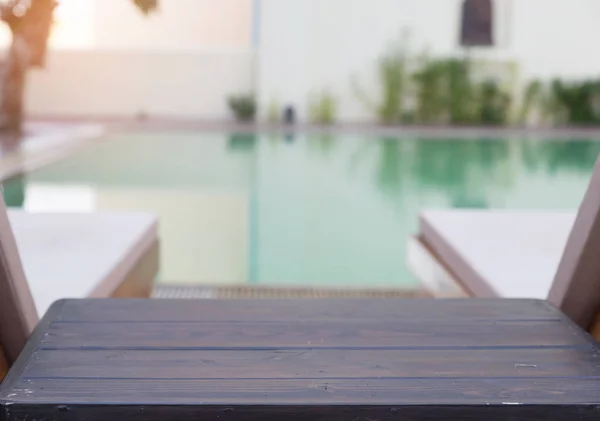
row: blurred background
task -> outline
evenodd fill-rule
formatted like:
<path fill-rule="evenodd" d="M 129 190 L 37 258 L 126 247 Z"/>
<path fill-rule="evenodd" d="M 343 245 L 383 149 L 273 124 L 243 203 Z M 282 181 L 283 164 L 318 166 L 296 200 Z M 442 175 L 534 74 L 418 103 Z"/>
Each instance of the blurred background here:
<path fill-rule="evenodd" d="M 583 196 L 600 149 L 600 57 L 593 53 L 599 36 L 600 2 L 594 0 L 85 0 L 3 0 L 0 42 L 4 52 L 1 86 L 0 120 L 3 130 L 0 169 L 7 206 L 29 213 L 149 212 L 158 218 L 160 245 L 158 286 L 248 286 L 423 291 L 423 280 L 407 262 L 410 239 L 419 232 L 418 215 L 424 209 L 509 209 L 575 212 Z"/>

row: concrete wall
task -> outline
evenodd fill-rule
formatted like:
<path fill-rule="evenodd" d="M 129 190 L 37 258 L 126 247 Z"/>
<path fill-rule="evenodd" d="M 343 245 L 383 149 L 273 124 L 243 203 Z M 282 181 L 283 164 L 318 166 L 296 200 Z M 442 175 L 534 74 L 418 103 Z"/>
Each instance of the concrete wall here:
<path fill-rule="evenodd" d="M 362 120 L 370 118 L 370 114 L 356 98 L 351 81 L 356 78 L 366 91 L 377 96 L 376 71 L 377 60 L 389 45 L 400 38 L 403 28 L 409 30 L 411 48 L 417 53 L 427 50 L 434 55 L 465 55 L 464 51 L 458 46 L 459 18 L 462 0 L 326 0 L 261 0 L 260 45 L 257 80 L 260 102 L 266 106 L 272 101 L 295 104 L 301 116 L 305 115 L 309 96 L 313 92 L 325 89 L 331 90 L 339 98 L 340 118 L 348 120 Z M 595 22 L 600 13 L 600 3 L 596 0 L 495 0 L 496 21 L 495 25 L 497 46 L 491 49 L 470 51 L 473 56 L 502 63 L 515 60 L 520 66 L 522 79 L 533 77 L 582 77 L 596 75 L 600 69 L 600 57 L 594 55 L 595 42 L 600 36 L 600 27 Z"/>
<path fill-rule="evenodd" d="M 134 116 L 141 112 L 154 116 L 208 119 L 221 119 L 230 117 L 225 98 L 232 93 L 252 91 L 254 82 L 254 54 L 247 50 L 213 52 L 207 51 L 114 50 L 110 51 L 96 50 L 54 50 L 49 53 L 47 69 L 32 71 L 29 77 L 26 100 L 28 112 L 33 115 L 102 117 L 107 116 Z"/>

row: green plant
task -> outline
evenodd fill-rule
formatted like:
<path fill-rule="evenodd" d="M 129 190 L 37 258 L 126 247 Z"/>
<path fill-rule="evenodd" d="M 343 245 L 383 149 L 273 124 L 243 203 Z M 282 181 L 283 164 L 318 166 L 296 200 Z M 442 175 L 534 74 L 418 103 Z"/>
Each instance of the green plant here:
<path fill-rule="evenodd" d="M 417 122 L 425 124 L 440 123 L 444 121 L 447 109 L 446 88 L 446 69 L 443 61 L 426 59 L 425 57 L 418 70 L 413 73 L 412 78 L 415 88 L 415 105 L 414 116 Z"/>
<path fill-rule="evenodd" d="M 519 112 L 518 119 L 519 124 L 526 125 L 530 117 L 531 112 L 537 107 L 541 107 L 541 105 L 544 93 L 544 87 L 542 82 L 538 80 L 532 80 L 527 84 L 525 88 L 521 105 Z"/>
<path fill-rule="evenodd" d="M 401 122 L 404 112 L 404 103 L 406 90 L 409 79 L 409 71 L 408 66 L 409 56 L 408 49 L 406 45 L 407 36 L 403 36 L 402 40 L 391 47 L 387 53 L 380 58 L 378 65 L 378 80 L 380 87 L 380 98 L 374 101 L 369 97 L 355 80 L 353 86 L 356 97 L 367 107 L 375 113 L 379 121 L 384 124 L 392 124 Z"/>
<path fill-rule="evenodd" d="M 335 122 L 337 114 L 337 100 L 329 91 L 324 91 L 312 97 L 309 104 L 309 117 L 311 122 L 315 124 L 326 125 L 330 125 Z"/>
<path fill-rule="evenodd" d="M 252 121 L 255 119 L 257 108 L 256 100 L 253 94 L 246 94 L 242 95 L 238 95 L 232 96 L 228 98 L 228 104 L 230 108 L 234 114 L 237 120 L 245 122 Z"/>
<path fill-rule="evenodd" d="M 479 89 L 479 107 L 478 111 L 477 122 L 486 125 L 499 126 L 507 124 L 508 120 L 511 102 L 510 95 L 503 91 L 502 90 L 497 82 L 492 80 L 489 80 L 482 83 Z"/>
<path fill-rule="evenodd" d="M 477 122 L 477 111 L 479 107 L 476 84 L 472 80 L 470 63 L 464 59 L 429 59 L 425 58 L 418 69 L 411 75 L 415 86 L 415 112 L 418 122 L 426 124 L 439 123 L 468 124 Z"/>
<path fill-rule="evenodd" d="M 281 107 L 278 101 L 274 100 L 272 100 L 269 105 L 268 110 L 267 117 L 267 121 L 272 124 L 275 124 L 280 123 L 281 119 Z"/>
<path fill-rule="evenodd" d="M 450 123 L 460 125 L 478 123 L 477 118 L 477 110 L 479 106 L 476 88 L 471 75 L 471 65 L 468 59 L 448 59 L 445 64 L 448 80 L 448 99 L 449 103 L 448 107 Z"/>
<path fill-rule="evenodd" d="M 561 112 L 564 117 L 564 122 L 571 125 L 592 125 L 600 123 L 600 111 L 597 106 L 600 99 L 600 81 L 592 80 L 573 82 L 564 82 L 558 79 L 554 79 L 551 84 L 551 93 L 555 112 L 560 118 Z"/>
<path fill-rule="evenodd" d="M 377 113 L 381 122 L 388 124 L 400 122 L 403 111 L 403 93 L 406 74 L 406 57 L 402 54 L 393 54 L 382 58 L 379 64 L 379 76 L 382 89 L 382 101 L 377 110 Z"/>

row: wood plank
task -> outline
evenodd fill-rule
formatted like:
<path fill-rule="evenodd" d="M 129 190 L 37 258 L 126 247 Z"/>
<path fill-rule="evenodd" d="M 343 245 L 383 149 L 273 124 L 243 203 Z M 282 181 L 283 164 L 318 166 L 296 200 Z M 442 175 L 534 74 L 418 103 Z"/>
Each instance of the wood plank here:
<path fill-rule="evenodd" d="M 222 349 L 242 348 L 263 349 L 304 348 L 373 348 L 392 347 L 397 348 L 458 347 L 462 348 L 481 347 L 568 346 L 586 345 L 590 340 L 583 333 L 555 320 L 542 321 L 496 322 L 489 321 L 483 322 L 466 321 L 462 323 L 440 320 L 426 323 L 418 320 L 401 320 L 396 322 L 352 321 L 308 321 L 292 325 L 287 322 L 173 323 L 52 323 L 46 336 L 41 340 L 40 348 L 47 349 Z"/>
<path fill-rule="evenodd" d="M 346 351 L 309 349 L 301 351 L 75 351 L 37 351 L 22 374 L 22 378 L 51 378 L 130 379 L 139 378 L 172 379 L 273 378 L 312 378 L 316 379 L 339 378 L 474 377 L 547 377 L 600 376 L 600 352 L 590 352 L 589 348 L 567 349 L 484 349 L 473 353 L 462 350 L 375 350 Z"/>
<path fill-rule="evenodd" d="M 66 301 L 61 313 L 56 320 L 61 321 L 86 322 L 137 321 L 147 322 L 240 321 L 273 321 L 330 320 L 341 319 L 346 321 L 360 319 L 383 321 L 405 319 L 430 319 L 440 318 L 459 321 L 470 320 L 499 320 L 544 319 L 561 317 L 557 310 L 543 301 L 533 300 L 507 300 L 459 299 L 438 301 L 427 299 L 388 300 L 382 299 L 262 300 L 170 300 L 129 300 L 126 306 L 121 305 L 118 300 Z"/>
<path fill-rule="evenodd" d="M 296 420 L 392 421 L 409 420 L 552 420 L 597 419 L 600 402 L 600 351 L 593 339 L 550 306 L 539 301 L 508 301 L 495 304 L 489 301 L 343 300 L 211 301 L 113 300 L 94 309 L 98 318 L 80 322 L 68 318 L 99 301 L 61 301 L 46 315 L 0 389 L 4 421 L 39 419 L 102 421 L 107 419 L 176 420 L 208 419 L 222 421 L 257 419 L 265 421 L 287 417 Z M 149 322 L 131 319 L 148 310 L 156 310 Z M 170 318 L 178 305 L 190 310 L 188 315 L 178 312 L 179 321 Z M 312 338 L 323 339 L 324 347 L 314 347 Z M 107 316 L 98 311 L 112 308 L 116 312 Z M 434 308 L 439 304 L 449 312 L 445 315 Z M 192 320 L 190 316 L 206 314 L 206 319 Z M 146 341 L 144 346 L 126 347 L 122 346 Z M 292 352 L 285 344 L 297 345 Z M 348 306 L 362 306 L 353 312 Z M 236 320 L 230 320 L 234 306 Z M 108 347 L 92 348 L 100 343 Z"/>
<path fill-rule="evenodd" d="M 3 397 L 11 404 L 11 413 L 15 404 L 34 403 L 86 404 L 137 405 L 198 405 L 328 405 L 333 406 L 342 404 L 361 405 L 472 405 L 483 406 L 507 403 L 529 405 L 564 405 L 598 403 L 600 394 L 600 379 L 596 377 L 581 378 L 577 377 L 551 378 L 508 378 L 503 379 L 467 378 L 432 378 L 391 379 L 381 378 L 345 379 L 204 379 L 184 380 L 130 379 L 55 379 L 51 378 L 31 379 L 17 379 L 10 390 L 10 398 Z"/>

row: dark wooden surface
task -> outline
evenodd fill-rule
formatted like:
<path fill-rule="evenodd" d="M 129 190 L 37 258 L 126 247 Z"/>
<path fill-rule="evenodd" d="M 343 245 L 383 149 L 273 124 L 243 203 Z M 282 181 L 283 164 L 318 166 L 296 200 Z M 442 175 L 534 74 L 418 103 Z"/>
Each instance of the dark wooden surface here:
<path fill-rule="evenodd" d="M 216 421 L 283 420 L 397 421 L 432 420 L 600 420 L 600 351 L 591 337 L 547 303 L 529 300 L 254 300 L 250 301 L 172 300 L 69 300 L 53 305 L 0 389 L 4 421 L 53 419 L 75 421 L 138 420 L 212 420 Z"/>

